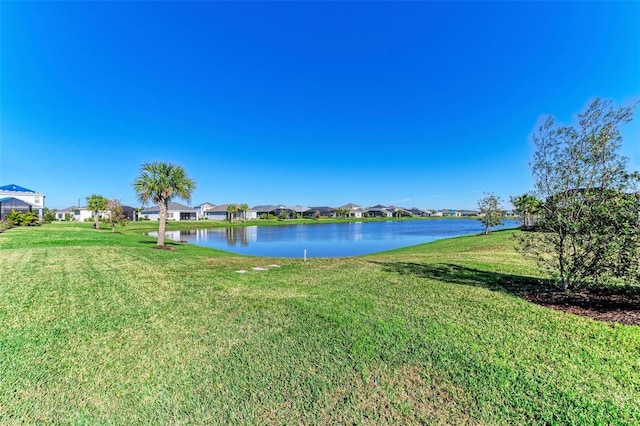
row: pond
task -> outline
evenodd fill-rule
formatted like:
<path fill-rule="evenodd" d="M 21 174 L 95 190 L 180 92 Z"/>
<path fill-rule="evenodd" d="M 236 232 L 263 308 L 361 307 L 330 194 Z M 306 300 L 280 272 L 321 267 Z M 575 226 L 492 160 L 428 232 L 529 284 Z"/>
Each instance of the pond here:
<path fill-rule="evenodd" d="M 248 226 L 175 231 L 167 231 L 166 238 L 176 241 L 185 241 L 192 244 L 241 254 L 268 257 L 304 257 L 305 253 L 307 257 L 344 257 L 361 255 L 420 244 L 440 239 L 484 232 L 483 225 L 476 219 L 425 219 L 421 220 L 371 222 L 358 222 L 271 226 Z M 519 222 L 512 220 L 505 220 L 503 225 L 492 229 L 513 228 L 519 226 Z M 149 234 L 157 237 L 157 232 Z"/>

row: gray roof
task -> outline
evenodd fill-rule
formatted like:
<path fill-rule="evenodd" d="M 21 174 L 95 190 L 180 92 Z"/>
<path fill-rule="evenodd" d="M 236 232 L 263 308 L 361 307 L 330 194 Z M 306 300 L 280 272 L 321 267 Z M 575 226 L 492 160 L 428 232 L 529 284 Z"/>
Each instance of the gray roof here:
<path fill-rule="evenodd" d="M 79 209 L 81 209 L 82 208 L 74 205 L 64 209 L 58 210 L 57 212 L 61 213 L 70 212 Z"/>
<path fill-rule="evenodd" d="M 282 209 L 286 207 L 279 205 L 259 205 L 257 206 L 252 207 L 252 211 L 253 210 L 260 212 L 269 212 L 274 211 L 278 209 Z"/>
<path fill-rule="evenodd" d="M 204 202 L 194 206 L 194 208 L 198 208 L 202 207 L 202 206 L 207 204 L 212 206 L 216 206 L 216 204 L 214 203 L 208 202 Z"/>
<path fill-rule="evenodd" d="M 298 213 L 303 213 L 308 211 L 311 209 L 307 206 L 296 205 L 294 206 L 287 206 L 286 209 L 295 211 Z"/>
<path fill-rule="evenodd" d="M 313 206 L 309 209 L 315 212 L 316 211 L 322 212 L 329 213 L 333 212 L 335 209 L 334 207 L 324 206 Z"/>
<path fill-rule="evenodd" d="M 240 204 L 232 203 L 228 204 L 224 204 L 216 206 L 210 209 L 205 210 L 205 213 L 212 212 L 227 212 L 227 208 L 231 205 L 235 205 L 238 209 L 239 211 L 240 207 Z M 255 209 L 251 209 L 251 208 L 246 211 L 255 211 Z"/>
<path fill-rule="evenodd" d="M 339 207 L 339 208 L 343 209 L 347 209 L 355 211 L 361 211 L 363 210 L 361 206 L 351 203 L 349 203 L 344 205 Z"/>
<path fill-rule="evenodd" d="M 168 211 L 175 211 L 194 212 L 197 210 L 193 208 L 176 202 L 171 202 L 169 203 L 168 204 Z M 156 205 L 144 209 L 141 213 L 147 212 L 158 211 L 159 211 L 159 207 L 160 206 Z"/>

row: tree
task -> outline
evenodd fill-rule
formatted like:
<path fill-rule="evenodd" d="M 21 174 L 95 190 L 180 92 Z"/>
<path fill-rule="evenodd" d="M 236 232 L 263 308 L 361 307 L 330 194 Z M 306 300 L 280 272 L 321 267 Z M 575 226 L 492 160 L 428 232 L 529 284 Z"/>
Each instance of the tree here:
<path fill-rule="evenodd" d="M 238 206 L 234 204 L 229 204 L 231 205 L 228 205 L 226 210 L 228 214 L 228 216 L 230 223 L 233 223 L 233 220 L 238 210 Z"/>
<path fill-rule="evenodd" d="M 502 225 L 503 210 L 500 204 L 500 198 L 489 192 L 490 193 L 485 192 L 483 197 L 478 202 L 479 214 L 480 216 L 478 220 L 486 227 L 484 233 L 485 235 L 489 233 L 489 228 L 499 225 Z"/>
<path fill-rule="evenodd" d="M 532 226 L 532 217 L 539 211 L 541 204 L 540 200 L 539 200 L 529 193 L 526 193 L 520 196 L 511 197 L 511 202 L 515 208 L 514 212 L 523 219 L 523 228 L 527 229 Z"/>
<path fill-rule="evenodd" d="M 53 222 L 56 218 L 56 211 L 48 208 L 44 208 L 43 221 L 45 223 L 49 223 Z"/>
<path fill-rule="evenodd" d="M 638 172 L 627 172 L 628 159 L 619 154 L 621 143 L 620 126 L 631 121 L 634 106 L 614 108 L 611 102 L 595 99 L 586 110 L 578 115 L 576 126 L 556 126 L 553 117 L 549 117 L 532 136 L 536 151 L 531 165 L 535 188 L 534 195 L 542 201 L 536 227 L 540 232 L 521 233 L 519 246 L 523 254 L 532 256 L 565 291 L 572 287 L 614 279 L 621 279 L 628 283 L 638 282 L 640 235 L 640 200 L 637 191 L 640 178 Z"/>
<path fill-rule="evenodd" d="M 165 236 L 168 205 L 171 200 L 176 197 L 189 201 L 192 193 L 196 187 L 195 181 L 189 178 L 185 170 L 180 166 L 169 163 L 161 162 L 143 163 L 139 174 L 133 184 L 134 189 L 140 202 L 145 205 L 150 201 L 157 203 L 159 208 L 159 225 L 157 245 L 160 249 L 165 247 Z"/>
<path fill-rule="evenodd" d="M 109 213 L 107 218 L 107 222 L 111 224 L 112 228 L 112 232 L 115 232 L 115 228 L 116 224 L 122 226 L 126 226 L 126 217 L 122 206 L 119 200 L 113 199 L 108 201 L 107 205 L 107 209 Z"/>
<path fill-rule="evenodd" d="M 240 203 L 239 210 L 241 211 L 243 220 L 241 221 L 246 222 L 246 214 L 249 209 L 249 208 L 248 204 L 244 203 L 242 203 L 241 205 Z"/>
<path fill-rule="evenodd" d="M 99 216 L 99 212 L 106 210 L 107 205 L 108 201 L 104 196 L 95 194 L 93 194 L 86 198 L 87 202 L 87 208 L 93 212 L 94 226 L 95 229 L 100 229 Z"/>

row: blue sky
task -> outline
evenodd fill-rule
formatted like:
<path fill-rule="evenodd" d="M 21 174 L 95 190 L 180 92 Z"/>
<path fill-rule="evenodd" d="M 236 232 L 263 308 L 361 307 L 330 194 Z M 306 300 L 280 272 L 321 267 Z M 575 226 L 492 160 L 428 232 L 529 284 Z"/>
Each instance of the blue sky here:
<path fill-rule="evenodd" d="M 381 203 L 424 208 L 475 208 L 484 191 L 492 191 L 504 200 L 532 189 L 529 165 L 533 152 L 530 136 L 540 119 L 552 113 L 560 123 L 567 123 L 597 95 L 623 106 L 640 99 L 640 2 L 81 2 L 0 2 L 0 185 L 14 183 L 46 194 L 48 207 L 65 208 L 94 193 L 137 206 L 132 184 L 143 162 L 166 161 L 182 165 L 198 185 L 191 202 L 336 206 L 351 202 L 365 206 Z M 640 119 L 623 128 L 624 152 L 634 169 L 640 169 Z"/>

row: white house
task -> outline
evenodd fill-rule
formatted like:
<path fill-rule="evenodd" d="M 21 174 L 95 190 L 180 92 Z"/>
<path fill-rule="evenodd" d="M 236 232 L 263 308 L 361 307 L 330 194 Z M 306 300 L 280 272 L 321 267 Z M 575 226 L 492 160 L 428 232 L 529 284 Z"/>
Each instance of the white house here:
<path fill-rule="evenodd" d="M 364 211 L 361 206 L 351 203 L 347 204 L 339 207 L 339 209 L 347 210 L 349 211 L 348 216 L 354 218 L 362 218 L 364 213 Z"/>
<path fill-rule="evenodd" d="M 234 219 L 239 219 L 252 220 L 257 219 L 257 210 L 253 209 L 249 209 L 245 211 L 240 211 L 240 204 L 223 204 L 214 207 L 205 211 L 203 217 L 210 220 L 227 220 L 229 213 L 226 209 L 231 205 L 235 205 L 237 210 L 234 215 Z"/>
<path fill-rule="evenodd" d="M 183 221 L 188 220 L 197 220 L 197 216 L 198 210 L 175 202 L 168 203 L 167 220 Z M 140 212 L 140 218 L 155 221 L 159 220 L 159 206 L 156 205 L 145 209 Z"/>
<path fill-rule="evenodd" d="M 387 207 L 381 205 L 377 205 L 367 209 L 367 213 L 369 217 L 393 217 L 393 211 L 391 210 Z"/>
<path fill-rule="evenodd" d="M 201 219 L 205 218 L 205 212 L 216 207 L 216 204 L 214 204 L 209 202 L 204 202 L 193 207 L 198 210 L 197 219 Z"/>
<path fill-rule="evenodd" d="M 72 206 L 65 209 L 60 210 L 56 211 L 56 220 L 61 221 L 65 221 L 65 220 L 81 222 L 93 218 L 93 212 L 85 207 L 80 207 Z"/>
<path fill-rule="evenodd" d="M 42 219 L 44 215 L 45 203 L 45 195 L 29 189 L 13 184 L 0 186 L 0 219 L 13 210 L 24 212 L 25 211 L 30 211 L 37 212 L 40 219 Z"/>

